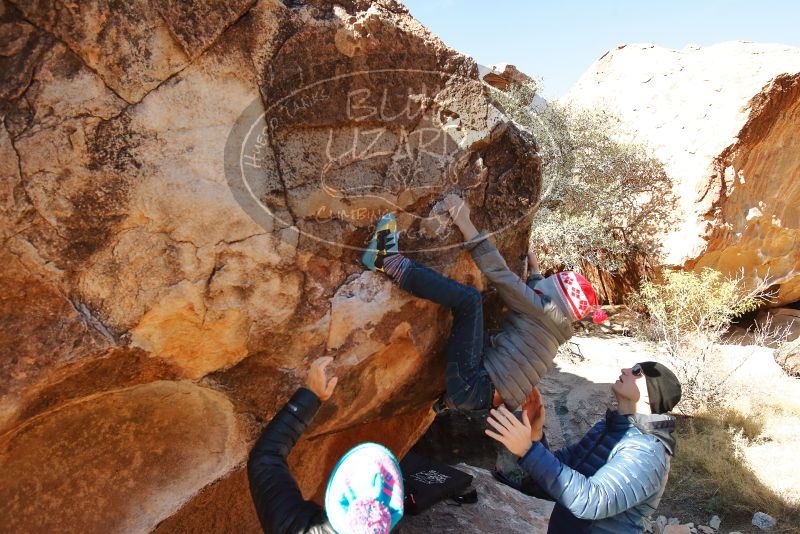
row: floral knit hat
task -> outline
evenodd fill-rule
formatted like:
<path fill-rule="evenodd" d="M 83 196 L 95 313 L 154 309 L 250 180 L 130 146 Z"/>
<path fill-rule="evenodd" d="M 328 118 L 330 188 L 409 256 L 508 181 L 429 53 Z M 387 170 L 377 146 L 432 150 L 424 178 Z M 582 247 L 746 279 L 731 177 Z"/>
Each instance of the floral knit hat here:
<path fill-rule="evenodd" d="M 329 480 L 325 496 L 325 510 L 332 527 L 340 534 L 388 534 L 402 517 L 404 493 L 401 470 L 395 457 L 387 448 L 375 443 L 365 443 L 352 449 L 341 458 L 335 467 Z"/>
<path fill-rule="evenodd" d="M 596 324 L 604 321 L 609 317 L 598 305 L 596 295 L 591 283 L 578 273 L 571 271 L 563 271 L 554 274 L 537 283 L 535 289 L 540 291 L 556 303 L 565 315 L 573 321 L 580 320 L 593 311 L 593 320 Z"/>

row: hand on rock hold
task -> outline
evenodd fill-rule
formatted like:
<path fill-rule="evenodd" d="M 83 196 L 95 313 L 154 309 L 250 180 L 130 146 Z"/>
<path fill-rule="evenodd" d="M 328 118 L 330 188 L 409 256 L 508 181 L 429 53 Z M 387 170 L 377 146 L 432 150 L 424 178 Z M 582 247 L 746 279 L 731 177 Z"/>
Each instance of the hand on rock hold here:
<path fill-rule="evenodd" d="M 443 202 L 455 224 L 460 226 L 460 224 L 465 222 L 470 221 L 470 209 L 466 202 L 459 196 L 455 194 L 447 194 L 445 197 Z"/>
<path fill-rule="evenodd" d="M 331 397 L 334 389 L 338 381 L 338 376 L 328 380 L 326 376 L 326 367 L 333 361 L 333 357 L 320 357 L 312 363 L 308 373 L 306 387 L 318 396 L 321 401 L 326 401 Z"/>
<path fill-rule="evenodd" d="M 478 232 L 471 220 L 470 215 L 470 209 L 466 201 L 457 195 L 453 194 L 448 194 L 443 200 L 444 204 L 453 220 L 454 224 L 458 227 L 467 242 L 478 235 Z"/>
<path fill-rule="evenodd" d="M 536 273 L 540 274 L 541 273 L 537 255 L 532 244 L 529 248 L 527 255 L 528 261 L 529 271 L 529 275 Z"/>

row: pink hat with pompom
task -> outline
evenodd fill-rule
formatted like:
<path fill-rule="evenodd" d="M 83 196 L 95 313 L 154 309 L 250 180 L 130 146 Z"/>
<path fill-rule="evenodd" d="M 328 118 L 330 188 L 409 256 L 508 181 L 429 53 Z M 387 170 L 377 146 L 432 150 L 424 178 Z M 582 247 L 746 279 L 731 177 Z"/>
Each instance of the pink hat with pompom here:
<path fill-rule="evenodd" d="M 559 306 L 562 311 L 573 321 L 580 320 L 593 311 L 593 322 L 598 323 L 605 321 L 609 316 L 598 305 L 596 295 L 591 283 L 583 276 L 573 271 L 563 271 L 554 274 L 537 283 L 535 288 L 546 295 Z"/>

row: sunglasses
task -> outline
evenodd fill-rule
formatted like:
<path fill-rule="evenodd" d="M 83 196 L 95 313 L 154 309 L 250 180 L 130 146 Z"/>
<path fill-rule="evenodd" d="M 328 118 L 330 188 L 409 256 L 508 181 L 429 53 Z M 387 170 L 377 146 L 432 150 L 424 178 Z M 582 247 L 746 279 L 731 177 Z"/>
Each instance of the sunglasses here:
<path fill-rule="evenodd" d="M 631 373 L 636 377 L 639 378 L 643 376 L 644 372 L 640 364 L 636 363 L 638 364 L 634 365 L 631 369 Z"/>

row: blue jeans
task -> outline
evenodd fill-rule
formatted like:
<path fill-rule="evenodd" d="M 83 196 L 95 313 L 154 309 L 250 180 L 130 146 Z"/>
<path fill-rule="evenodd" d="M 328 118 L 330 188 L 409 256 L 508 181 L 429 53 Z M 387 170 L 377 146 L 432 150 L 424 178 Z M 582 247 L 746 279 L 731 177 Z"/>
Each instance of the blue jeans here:
<path fill-rule="evenodd" d="M 416 297 L 423 298 L 451 309 L 454 316 L 447 346 L 446 387 L 448 405 L 462 411 L 486 410 L 491 407 L 494 389 L 489 376 L 483 365 L 484 335 L 483 306 L 480 292 L 472 287 L 461 284 L 421 264 L 412 261 L 399 287 Z"/>

